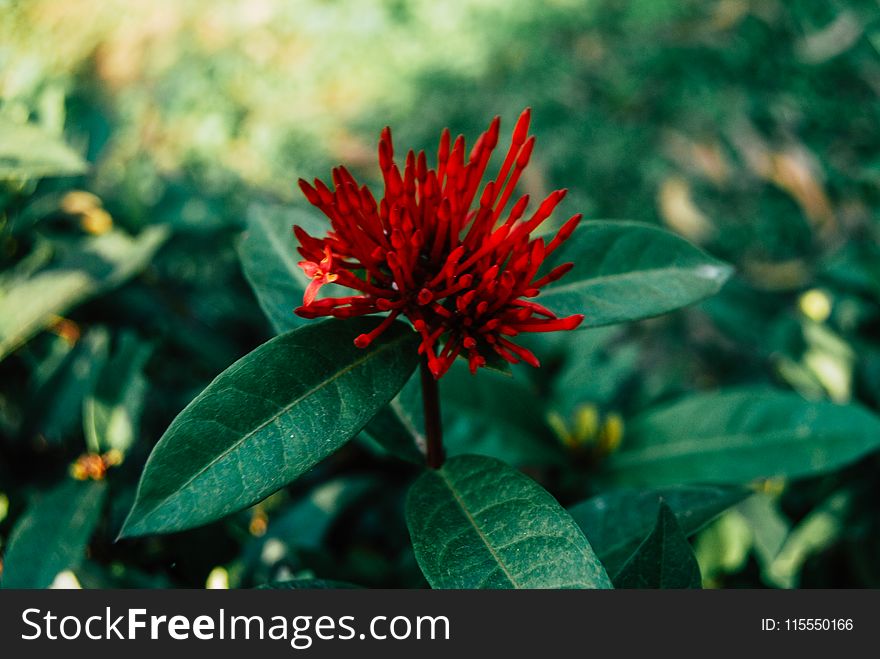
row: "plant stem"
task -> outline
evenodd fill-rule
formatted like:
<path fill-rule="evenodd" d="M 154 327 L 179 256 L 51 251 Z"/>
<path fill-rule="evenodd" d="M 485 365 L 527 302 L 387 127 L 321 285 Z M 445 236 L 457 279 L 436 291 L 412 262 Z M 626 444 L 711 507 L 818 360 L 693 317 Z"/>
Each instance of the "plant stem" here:
<path fill-rule="evenodd" d="M 433 376 L 428 367 L 427 359 L 423 357 L 420 367 L 421 383 L 424 411 L 425 428 L 427 447 L 426 461 L 428 466 L 433 469 L 437 469 L 442 466 L 445 458 L 442 439 L 442 424 L 441 419 L 438 383 Z"/>

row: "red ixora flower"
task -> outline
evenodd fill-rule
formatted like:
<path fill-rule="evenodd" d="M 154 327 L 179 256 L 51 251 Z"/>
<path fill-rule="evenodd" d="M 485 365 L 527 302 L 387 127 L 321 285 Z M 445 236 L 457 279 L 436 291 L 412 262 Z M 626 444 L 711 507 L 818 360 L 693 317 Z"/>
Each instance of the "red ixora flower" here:
<path fill-rule="evenodd" d="M 575 329 L 583 319 L 582 314 L 559 318 L 551 311 L 527 298 L 537 297 L 542 286 L 563 276 L 574 264 L 564 263 L 539 277 L 543 260 L 571 235 L 582 217 L 579 213 L 568 220 L 549 242 L 530 235 L 547 219 L 566 194 L 566 190 L 553 191 L 527 219 L 528 194 L 522 197 L 505 213 L 517 183 L 530 158 L 536 138 L 527 136 L 531 112 L 527 108 L 516 122 L 510 147 L 496 178 L 486 183 L 477 199 L 477 193 L 491 155 L 498 142 L 500 120 L 497 116 L 466 156 L 464 139 L 461 135 L 452 142 L 447 128 L 441 135 L 436 169 L 428 169 L 425 154 L 408 151 L 402 175 L 394 160 L 390 128 L 383 129 L 379 142 L 379 162 L 384 182 L 384 197 L 379 201 L 342 166 L 332 169 L 333 190 L 316 178 L 313 186 L 300 178 L 299 184 L 307 199 L 330 219 L 331 229 L 325 238 L 315 238 L 298 226 L 293 227 L 304 259 L 299 265 L 312 280 L 296 313 L 305 318 L 328 316 L 344 318 L 387 311 L 387 316 L 372 332 L 356 337 L 355 345 L 365 348 L 400 315 L 407 317 L 423 339 L 419 348 L 435 378 L 441 377 L 459 354 L 467 358 L 472 373 L 496 355 L 511 363 L 522 361 L 536 367 L 540 365 L 533 353 L 509 340 L 521 333 Z M 356 290 L 359 294 L 343 297 L 315 299 L 319 287 L 331 282 Z"/>

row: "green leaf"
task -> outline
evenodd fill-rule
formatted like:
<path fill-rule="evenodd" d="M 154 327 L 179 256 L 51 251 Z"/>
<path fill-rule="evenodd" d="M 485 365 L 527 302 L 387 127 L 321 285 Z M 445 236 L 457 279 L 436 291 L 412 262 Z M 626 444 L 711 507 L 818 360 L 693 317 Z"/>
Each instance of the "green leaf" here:
<path fill-rule="evenodd" d="M 497 372 L 482 371 L 472 376 L 463 360 L 459 360 L 440 382 L 441 411 L 443 415 L 444 439 L 448 454 L 477 454 L 490 456 L 516 465 L 557 464 L 566 460 L 558 442 L 554 440 L 545 421 L 545 415 L 538 393 L 531 384 L 516 377 L 509 377 Z"/>
<path fill-rule="evenodd" d="M 75 568 L 84 555 L 87 544 L 97 524 L 106 492 L 106 483 L 93 481 L 81 482 L 68 479 L 61 484 L 37 497 L 31 504 L 13 529 L 4 559 L 3 588 L 45 588 L 51 585 L 56 576 L 64 570 Z"/>
<path fill-rule="evenodd" d="M 439 470 L 426 472 L 414 483 L 407 497 L 406 516 L 417 560 L 429 584 L 435 588 L 611 588 L 611 583 L 585 537 L 571 518 L 549 493 L 518 471 L 494 459 L 482 456 L 460 456 L 451 459 Z"/>
<path fill-rule="evenodd" d="M 362 350 L 352 345 L 355 337 L 374 328 L 379 321 L 376 317 L 349 320 L 316 322 L 270 340 L 229 367 L 177 416 L 154 449 L 142 475 L 135 503 L 120 535 L 131 536 L 186 529 L 206 523 L 252 504 L 298 477 L 351 438 L 395 395 L 417 365 L 417 334 L 403 323 L 394 323 L 372 346 Z"/>
<path fill-rule="evenodd" d="M 362 587 L 345 582 L 320 579 L 295 579 L 293 580 L 272 582 L 258 586 L 256 589 L 307 589 L 312 590 L 335 589 L 358 589 Z"/>
<path fill-rule="evenodd" d="M 677 521 L 675 515 L 669 506 L 661 502 L 654 529 L 624 566 L 614 580 L 616 588 L 687 589 L 701 589 L 701 576 L 699 566 L 689 543 Z"/>
<path fill-rule="evenodd" d="M 238 251 L 244 274 L 256 294 L 259 303 L 277 333 L 282 333 L 302 325 L 307 321 L 295 315 L 293 310 L 302 304 L 303 295 L 309 280 L 297 264 L 302 259 L 297 251 L 298 243 L 292 231 L 294 225 L 300 225 L 311 234 L 324 234 L 329 225 L 316 214 L 302 209 L 264 205 L 254 205 L 249 209 L 247 217 L 247 230 L 238 247 Z"/>
<path fill-rule="evenodd" d="M 732 269 L 676 235 L 650 225 L 632 222 L 590 221 L 580 226 L 572 235 L 547 261 L 547 269 L 568 262 L 574 262 L 574 268 L 564 277 L 544 287 L 538 301 L 560 315 L 582 314 L 586 316 L 582 329 L 652 317 L 699 301 L 716 293 L 730 276 Z"/>
<path fill-rule="evenodd" d="M 23 179 L 74 175 L 84 173 L 87 168 L 86 162 L 64 142 L 44 131 L 34 124 L 20 124 L 0 116 L 0 179 L 19 178 Z"/>
<path fill-rule="evenodd" d="M 164 226 L 152 226 L 133 239 L 118 230 L 82 241 L 54 264 L 29 277 L 6 283 L 0 293 L 0 359 L 49 324 L 52 319 L 88 299 L 120 285 L 139 272 L 148 264 L 159 247 L 167 239 L 168 231 Z"/>
<path fill-rule="evenodd" d="M 772 496 L 765 493 L 759 493 L 747 499 L 736 508 L 736 512 L 746 520 L 753 538 L 753 546 L 755 557 L 765 573 L 781 549 L 791 530 L 791 524 L 780 508 L 778 497 Z"/>
<path fill-rule="evenodd" d="M 27 418 L 24 428 L 24 434 L 31 437 L 39 435 L 51 443 L 60 443 L 79 426 L 85 397 L 91 393 L 107 358 L 109 343 L 109 333 L 103 326 L 90 328 L 70 350 L 41 386 L 31 394 L 27 408 Z"/>
<path fill-rule="evenodd" d="M 663 501 L 674 512 L 686 537 L 695 534 L 725 510 L 743 500 L 750 492 L 743 487 L 680 486 L 653 490 L 621 489 L 604 493 L 569 508 L 569 512 L 586 536 L 597 555 L 609 572 L 616 574 L 654 527 L 659 502 Z"/>
<path fill-rule="evenodd" d="M 761 387 L 697 394 L 657 410 L 649 411 L 628 424 L 623 447 L 607 461 L 607 475 L 617 483 L 659 485 L 705 482 L 742 483 L 769 477 L 800 477 L 827 472 L 851 462 L 880 447 L 880 419 L 859 405 L 839 405 L 824 401 L 807 401 L 796 394 Z"/>
<path fill-rule="evenodd" d="M 363 433 L 368 439 L 378 444 L 381 450 L 413 464 L 422 465 L 425 461 L 425 455 L 424 451 L 425 441 L 422 430 L 418 429 L 400 401 L 401 394 L 399 394 L 369 422 Z"/>
<path fill-rule="evenodd" d="M 260 539 L 264 542 L 269 540 L 277 539 L 296 548 L 320 551 L 326 534 L 340 514 L 377 485 L 377 480 L 367 476 L 352 476 L 332 480 L 317 487 L 283 512 L 272 517 L 267 533 Z"/>
<path fill-rule="evenodd" d="M 94 392 L 83 400 L 83 425 L 87 443 L 92 452 L 104 452 L 113 448 L 125 453 L 135 441 L 147 390 L 147 382 L 143 369 L 153 350 L 153 345 L 142 342 L 133 334 L 122 334 L 117 351 L 102 370 Z"/>
<path fill-rule="evenodd" d="M 853 488 L 841 488 L 832 494 L 798 523 L 788 536 L 776 556 L 765 571 L 764 576 L 774 586 L 787 589 L 799 587 L 803 565 L 812 556 L 830 547 L 840 540 L 841 536 L 851 531 L 852 523 L 848 523 L 854 498 Z"/>

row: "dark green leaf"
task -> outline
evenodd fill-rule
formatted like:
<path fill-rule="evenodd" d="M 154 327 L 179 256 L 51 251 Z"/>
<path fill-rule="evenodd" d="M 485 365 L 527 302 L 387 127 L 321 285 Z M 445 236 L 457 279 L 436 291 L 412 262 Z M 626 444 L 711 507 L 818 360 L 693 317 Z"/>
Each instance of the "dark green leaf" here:
<path fill-rule="evenodd" d="M 693 535 L 725 510 L 741 501 L 750 493 L 747 489 L 736 487 L 680 486 L 653 490 L 622 489 L 604 493 L 569 508 L 569 512 L 588 538 L 595 552 L 610 573 L 616 573 L 654 527 L 658 505 L 662 499 L 675 514 L 686 537 Z"/>
<path fill-rule="evenodd" d="M 363 434 L 370 440 L 376 442 L 383 451 L 414 464 L 424 464 L 425 460 L 423 431 L 418 429 L 400 401 L 401 392 L 367 424 Z"/>
<path fill-rule="evenodd" d="M 441 407 L 444 425 L 444 439 L 449 455 L 476 453 L 501 459 L 516 465 L 543 464 L 558 463 L 566 458 L 549 432 L 542 404 L 537 392 L 531 384 L 519 378 L 506 376 L 498 372 L 481 371 L 475 376 L 469 372 L 464 361 L 459 360 L 440 382 Z"/>
<path fill-rule="evenodd" d="M 134 506 L 122 532 L 124 536 L 180 530 L 204 524 L 255 502 L 290 482 L 350 439 L 395 395 L 417 365 L 417 335 L 404 323 L 395 323 L 370 347 L 362 350 L 353 346 L 354 337 L 375 327 L 379 319 L 365 318 L 349 320 L 316 322 L 267 342 L 228 368 L 180 413 L 157 444 L 145 467 Z"/>
<path fill-rule="evenodd" d="M 299 225 L 314 235 L 325 233 L 329 224 L 314 213 L 297 208 L 254 205 L 249 210 L 247 220 L 247 230 L 239 246 L 239 254 L 244 274 L 254 291 L 261 307 L 278 334 L 300 326 L 306 321 L 295 315 L 292 311 L 302 304 L 303 294 L 309 280 L 297 264 L 302 259 L 297 251 L 298 242 L 292 231 L 294 224 Z"/>
<path fill-rule="evenodd" d="M 701 578 L 699 566 L 688 541 L 677 521 L 675 515 L 669 506 L 661 502 L 654 529 L 624 566 L 614 580 L 615 586 L 619 588 L 684 589 L 701 588 Z"/>
<path fill-rule="evenodd" d="M 80 174 L 86 171 L 87 165 L 82 158 L 61 140 L 47 133 L 34 124 L 22 124 L 0 117 L 0 179 L 17 178 L 27 179 L 54 176 L 64 176 Z"/>
<path fill-rule="evenodd" d="M 461 456 L 450 459 L 440 470 L 425 472 L 412 486 L 406 502 L 406 516 L 417 560 L 429 584 L 435 588 L 610 588 L 610 581 L 586 539 L 572 519 L 550 494 L 533 481 L 514 469 L 494 459 L 482 456 Z"/>
<path fill-rule="evenodd" d="M 749 388 L 715 393 L 701 393 L 645 414 L 628 424 L 623 448 L 607 462 L 608 475 L 618 483 L 658 485 L 702 482 L 741 483 L 767 477 L 798 477 L 822 473 L 844 465 L 880 447 L 880 419 L 858 405 L 839 405 L 823 401 L 808 401 L 793 393 L 763 388 Z"/>
<path fill-rule="evenodd" d="M 68 479 L 53 489 L 37 497 L 13 529 L 4 559 L 3 588 L 45 588 L 51 585 L 57 575 L 64 570 L 75 568 L 84 555 L 87 544 L 97 524 L 106 492 L 106 483 L 93 481 L 81 482 Z"/>
<path fill-rule="evenodd" d="M 25 426 L 25 434 L 29 436 L 40 435 L 53 444 L 60 442 L 80 424 L 84 398 L 92 392 L 101 370 L 107 359 L 109 334 L 105 328 L 100 326 L 91 329 L 77 342 L 47 380 L 32 395 L 28 409 L 28 420 Z"/>
<path fill-rule="evenodd" d="M 594 327 L 655 316 L 696 302 L 716 293 L 730 276 L 731 268 L 676 235 L 650 225 L 631 222 L 592 221 L 584 224 L 548 259 L 547 269 L 566 262 L 574 262 L 574 267 L 565 277 L 544 287 L 540 296 L 540 302 L 560 315 L 583 314 L 587 317 L 581 328 Z"/>
<path fill-rule="evenodd" d="M 261 540 L 279 539 L 286 545 L 319 551 L 325 536 L 333 523 L 344 510 L 377 485 L 376 479 L 365 476 L 352 476 L 332 480 L 317 487 L 306 496 L 272 520 L 266 534 Z"/>

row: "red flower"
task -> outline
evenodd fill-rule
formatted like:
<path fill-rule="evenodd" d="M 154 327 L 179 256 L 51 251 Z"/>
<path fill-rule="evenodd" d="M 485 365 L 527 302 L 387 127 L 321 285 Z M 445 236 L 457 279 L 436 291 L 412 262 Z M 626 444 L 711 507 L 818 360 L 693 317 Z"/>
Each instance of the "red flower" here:
<path fill-rule="evenodd" d="M 581 314 L 559 319 L 553 312 L 525 298 L 536 298 L 542 286 L 563 276 L 574 265 L 568 262 L 538 277 L 543 260 L 571 235 L 582 217 L 579 213 L 568 220 L 549 243 L 531 236 L 565 196 L 566 190 L 553 191 L 527 220 L 528 195 L 522 196 L 502 218 L 516 185 L 532 153 L 535 137 L 527 137 L 530 115 L 528 108 L 518 119 L 508 152 L 497 177 L 485 184 L 474 208 L 474 201 L 490 156 L 498 141 L 500 120 L 497 116 L 465 157 L 465 141 L 461 135 L 451 144 L 449 130 L 442 131 L 436 169 L 428 169 L 425 154 L 408 152 L 403 175 L 394 161 L 390 128 L 383 129 L 379 143 L 379 162 L 385 185 L 384 195 L 378 204 L 366 186 L 360 186 L 344 166 L 332 170 L 333 191 L 316 178 L 314 187 L 302 179 L 298 182 L 308 200 L 329 218 L 332 229 L 325 238 L 315 238 L 298 226 L 294 227 L 304 261 L 299 264 L 312 280 L 296 313 L 303 317 L 333 316 L 344 318 L 387 311 L 388 315 L 372 332 L 358 336 L 354 344 L 365 348 L 401 314 L 408 318 L 423 339 L 420 347 L 435 378 L 441 377 L 459 354 L 465 356 L 473 373 L 494 353 L 511 363 L 522 361 L 539 367 L 535 354 L 509 340 L 520 333 L 575 329 L 584 318 Z M 319 287 L 332 282 L 358 291 L 357 295 L 315 300 Z"/>

